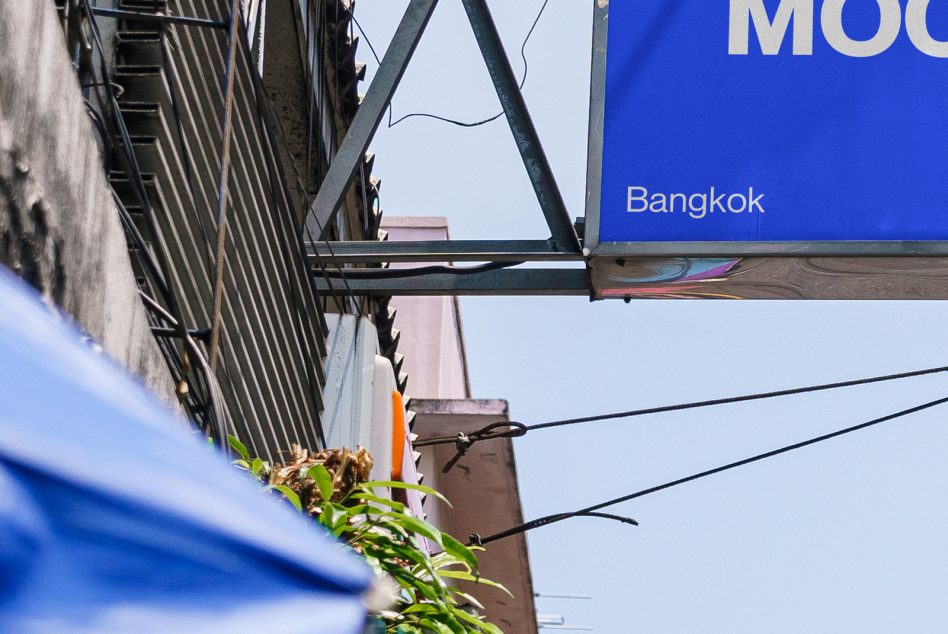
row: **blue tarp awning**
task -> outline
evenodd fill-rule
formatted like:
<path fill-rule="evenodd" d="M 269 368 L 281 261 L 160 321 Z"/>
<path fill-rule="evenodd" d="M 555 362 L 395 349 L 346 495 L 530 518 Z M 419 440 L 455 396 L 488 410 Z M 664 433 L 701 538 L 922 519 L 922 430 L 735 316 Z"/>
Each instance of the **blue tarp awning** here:
<path fill-rule="evenodd" d="M 78 332 L 52 314 L 22 282 L 0 268 L 0 632 L 312 632 L 342 634 L 360 632 L 366 615 L 360 599 L 370 583 L 370 570 L 317 527 L 265 493 L 187 429 L 126 372 L 82 342 Z"/>

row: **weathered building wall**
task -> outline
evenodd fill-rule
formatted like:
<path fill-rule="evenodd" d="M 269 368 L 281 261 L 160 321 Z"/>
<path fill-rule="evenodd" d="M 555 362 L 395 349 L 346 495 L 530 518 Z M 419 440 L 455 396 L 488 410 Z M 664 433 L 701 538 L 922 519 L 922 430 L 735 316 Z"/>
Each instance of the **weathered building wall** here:
<path fill-rule="evenodd" d="M 132 270 L 125 239 L 103 168 L 103 164 L 74 70 L 68 57 L 61 27 L 52 1 L 0 2 L 0 261 L 42 292 L 47 301 L 61 305 L 113 358 L 141 377 L 164 402 L 176 403 L 173 382 L 163 357 L 151 333 Z"/>
<path fill-rule="evenodd" d="M 401 333 L 400 350 L 405 354 L 404 369 L 410 380 L 410 393 L 413 398 L 462 399 L 471 397 L 460 310 L 457 298 L 446 296 L 416 297 L 392 297 L 391 304 L 398 313 Z M 430 241 L 450 239 L 446 217 L 388 216 L 383 219 L 382 226 L 391 241 Z M 391 269 L 410 268 L 417 265 L 407 263 L 391 263 Z"/>

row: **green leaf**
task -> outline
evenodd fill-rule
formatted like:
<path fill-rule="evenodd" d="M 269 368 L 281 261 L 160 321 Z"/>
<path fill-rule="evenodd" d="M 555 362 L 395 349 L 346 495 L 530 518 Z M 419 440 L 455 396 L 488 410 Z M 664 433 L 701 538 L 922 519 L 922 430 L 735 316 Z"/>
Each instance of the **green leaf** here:
<path fill-rule="evenodd" d="M 469 566 L 472 571 L 476 572 L 478 569 L 478 562 L 477 558 L 471 550 L 453 537 L 446 533 L 442 533 L 442 546 L 447 552 L 461 560 Z"/>
<path fill-rule="evenodd" d="M 302 507 L 300 499 L 296 492 L 286 485 L 272 485 L 270 488 L 277 490 L 299 511 L 302 512 Z"/>
<path fill-rule="evenodd" d="M 371 494 L 367 493 L 359 493 L 356 497 L 361 500 L 369 502 L 373 502 L 379 505 L 388 506 L 402 513 L 405 513 L 405 505 L 399 502 Z"/>
<path fill-rule="evenodd" d="M 447 570 L 440 570 L 439 573 L 442 577 L 458 579 L 472 582 L 473 583 L 486 585 L 497 588 L 513 598 L 513 594 L 501 584 L 464 572 Z"/>
<path fill-rule="evenodd" d="M 423 485 L 411 484 L 395 481 L 367 481 L 360 486 L 367 489 L 374 487 L 381 487 L 397 489 L 403 489 L 416 490 L 440 499 L 451 508 L 454 506 L 439 492 L 429 487 Z"/>
<path fill-rule="evenodd" d="M 437 608 L 431 604 L 425 603 L 417 603 L 402 611 L 402 614 L 429 613 L 438 612 Z"/>
<path fill-rule="evenodd" d="M 245 461 L 250 462 L 250 455 L 246 446 L 233 435 L 228 435 L 228 442 L 230 447 Z"/>
<path fill-rule="evenodd" d="M 420 624 L 430 629 L 438 634 L 454 634 L 451 629 L 446 624 L 439 623 L 432 621 L 428 618 L 422 618 L 418 620 Z"/>
<path fill-rule="evenodd" d="M 460 620 L 476 627 L 481 631 L 491 634 L 503 634 L 503 632 L 496 626 L 471 615 L 462 609 L 453 609 L 453 615 Z"/>
<path fill-rule="evenodd" d="M 260 477 L 260 474 L 265 470 L 267 466 L 265 462 L 258 457 L 254 459 L 250 467 L 251 474 L 255 477 Z"/>
<path fill-rule="evenodd" d="M 444 547 L 443 543 L 442 532 L 429 523 L 423 520 L 407 515 L 403 515 L 397 519 L 397 523 L 410 531 L 427 538 L 435 542 L 440 546 Z"/>
<path fill-rule="evenodd" d="M 315 482 L 323 500 L 327 502 L 331 501 L 334 490 L 333 479 L 331 475 L 324 465 L 318 464 L 310 468 L 307 473 Z"/>
<path fill-rule="evenodd" d="M 319 517 L 319 522 L 331 530 L 337 529 L 340 521 L 345 522 L 349 516 L 347 509 L 336 504 L 332 503 L 324 503 L 322 512 Z"/>
<path fill-rule="evenodd" d="M 454 587 L 450 587 L 449 590 L 454 594 L 464 599 L 468 603 L 472 605 L 480 610 L 484 610 L 484 607 L 476 598 L 469 594 L 461 591 Z"/>
<path fill-rule="evenodd" d="M 435 604 L 439 604 L 439 596 L 429 585 L 403 569 L 396 567 L 388 571 L 404 588 L 415 590 L 427 599 Z"/>

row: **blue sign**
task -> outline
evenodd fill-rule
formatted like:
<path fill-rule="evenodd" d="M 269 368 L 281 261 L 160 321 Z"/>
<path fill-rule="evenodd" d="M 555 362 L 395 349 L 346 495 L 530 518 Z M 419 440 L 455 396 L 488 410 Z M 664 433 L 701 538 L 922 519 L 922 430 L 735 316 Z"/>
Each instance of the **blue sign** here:
<path fill-rule="evenodd" d="M 598 204 L 598 242 L 697 242 L 948 241 L 948 0 L 617 0 L 608 5 L 608 44 L 605 57 L 600 193 Z"/>

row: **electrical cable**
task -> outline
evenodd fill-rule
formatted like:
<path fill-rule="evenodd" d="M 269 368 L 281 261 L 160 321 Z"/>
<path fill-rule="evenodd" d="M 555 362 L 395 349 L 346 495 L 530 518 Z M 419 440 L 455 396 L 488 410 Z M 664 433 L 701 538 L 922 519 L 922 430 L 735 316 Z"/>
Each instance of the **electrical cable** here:
<path fill-rule="evenodd" d="M 167 251 L 156 222 L 139 165 L 134 154 L 131 138 L 122 116 L 107 64 L 107 58 L 93 10 L 86 0 L 81 3 L 89 24 L 93 43 L 99 54 L 101 81 L 98 86 L 104 88 L 107 98 L 107 108 L 102 102 L 99 90 L 94 91 L 102 108 L 111 114 L 113 123 L 119 134 L 123 151 L 117 155 L 124 160 L 125 167 L 137 196 L 141 203 L 150 229 L 155 237 L 160 270 L 165 271 L 169 269 Z M 166 283 L 163 289 L 165 299 L 179 323 L 183 339 L 186 335 L 186 327 L 180 317 L 182 313 L 177 298 L 170 285 Z M 187 376 L 187 354 L 183 357 L 185 365 L 182 374 Z"/>
<path fill-rule="evenodd" d="M 484 264 L 464 267 L 444 265 L 438 265 L 401 269 L 366 269 L 350 270 L 345 274 L 352 279 L 399 279 L 417 277 L 434 274 L 469 275 L 508 268 L 520 265 L 525 262 L 493 262 Z M 341 269 L 328 271 L 328 275 L 335 276 L 341 273 Z"/>
<path fill-rule="evenodd" d="M 169 256 L 150 201 L 140 167 L 134 152 L 131 138 L 123 117 L 116 92 L 117 85 L 112 80 L 94 9 L 87 0 L 80 3 L 88 24 L 93 46 L 98 53 L 101 81 L 92 81 L 95 95 L 101 110 L 109 114 L 120 141 L 109 143 L 113 148 L 121 144 L 122 151 L 116 153 L 142 206 L 146 221 L 155 241 L 155 255 L 147 246 L 129 213 L 113 188 L 113 197 L 119 210 L 123 226 L 138 250 L 146 267 L 170 309 L 166 312 L 171 319 L 168 323 L 178 329 L 183 348 L 179 354 L 172 343 L 169 348 L 178 363 L 179 374 L 181 378 L 177 386 L 177 394 L 180 399 L 189 398 L 188 379 L 192 369 L 189 351 L 193 354 L 200 351 L 189 337 L 182 310 L 175 291 L 166 273 L 171 271 Z M 208 398 L 214 400 L 210 381 L 204 379 L 208 389 Z M 150 299 L 143 293 L 143 300 L 147 306 Z M 102 95 L 100 88 L 104 89 L 105 100 Z M 218 406 L 211 402 L 212 408 Z M 155 306 L 162 309 L 155 301 Z"/>
<path fill-rule="evenodd" d="M 839 430 L 785 446 L 711 469 L 644 489 L 576 511 L 545 516 L 486 537 L 481 537 L 475 533 L 471 537 L 471 545 L 482 545 L 578 516 L 588 516 L 605 508 L 728 471 L 859 431 L 948 403 L 948 396 Z"/>
<path fill-rule="evenodd" d="M 776 398 L 898 380 L 936 374 L 948 371 L 948 365 L 933 368 L 816 385 L 716 399 L 647 408 L 597 415 L 565 419 L 528 425 L 517 422 L 508 422 L 494 423 L 470 433 L 436 437 L 415 441 L 413 446 L 418 447 L 446 444 L 455 444 L 459 453 L 447 464 L 446 471 L 455 464 L 470 448 L 475 442 L 492 439 L 520 437 L 531 431 L 609 420 L 625 419 L 649 415 Z M 504 427 L 509 427 L 507 431 L 497 431 Z"/>
<path fill-rule="evenodd" d="M 469 128 L 477 127 L 494 121 L 505 115 L 503 111 L 482 120 L 471 122 L 465 122 L 430 113 L 412 113 L 401 116 L 393 122 L 393 109 L 390 101 L 388 107 L 388 117 L 387 128 L 391 128 L 410 118 L 427 118 L 432 119 L 460 127 Z M 523 90 L 528 74 L 528 62 L 525 52 L 528 43 L 550 0 L 544 0 L 520 48 L 520 52 L 524 68 L 523 75 L 519 83 L 519 88 Z M 353 12 L 352 20 L 364 38 L 377 64 L 381 65 L 381 60 L 368 36 L 355 17 Z"/>
<path fill-rule="evenodd" d="M 207 390 L 210 407 L 208 413 L 213 416 L 213 423 L 207 423 L 203 431 L 210 436 L 214 434 L 219 445 L 226 446 L 227 431 L 229 427 L 227 413 L 222 404 L 224 400 L 223 394 L 215 374 L 189 332 L 184 341 L 201 367 Z M 143 291 L 138 291 L 146 307 L 177 330 L 179 325 L 176 319 L 157 302 Z"/>
<path fill-rule="evenodd" d="M 104 159 L 104 168 L 107 174 L 111 168 L 111 154 L 114 150 L 111 136 L 109 135 L 107 127 L 100 113 L 88 99 L 84 99 L 84 103 L 87 111 L 103 143 L 102 152 Z"/>

